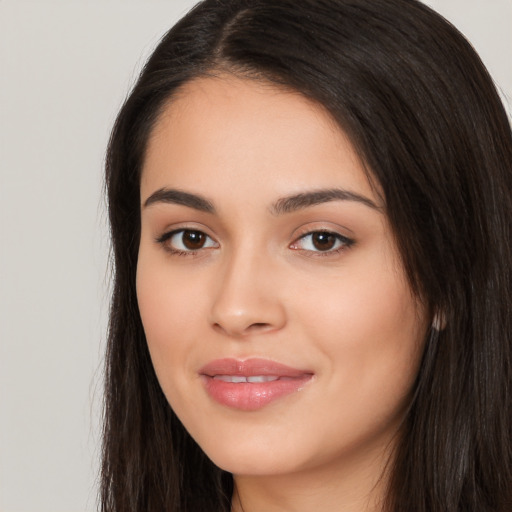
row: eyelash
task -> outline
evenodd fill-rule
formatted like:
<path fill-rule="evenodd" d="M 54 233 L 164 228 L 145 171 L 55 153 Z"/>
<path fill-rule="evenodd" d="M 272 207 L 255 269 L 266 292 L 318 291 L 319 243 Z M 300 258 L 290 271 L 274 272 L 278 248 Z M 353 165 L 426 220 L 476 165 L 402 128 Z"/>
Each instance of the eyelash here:
<path fill-rule="evenodd" d="M 349 248 L 356 242 L 354 240 L 332 231 L 319 229 L 319 230 L 310 231 L 302 235 L 294 242 L 290 246 L 292 249 L 314 254 L 314 257 L 323 257 L 336 255 Z M 335 239 L 336 248 L 331 248 L 323 251 L 319 250 L 306 249 L 297 247 L 298 242 L 306 240 L 308 237 L 312 237 L 315 235 L 325 235 L 334 237 Z"/>
<path fill-rule="evenodd" d="M 207 247 L 201 247 L 196 250 L 188 249 L 190 250 L 177 249 L 173 247 L 169 243 L 173 237 L 181 233 L 182 235 L 186 233 L 194 233 L 202 235 L 206 237 L 206 239 L 212 242 L 218 246 L 217 242 L 216 242 L 209 236 L 201 230 L 182 228 L 165 233 L 156 239 L 157 243 L 161 244 L 166 251 L 173 255 L 180 256 L 195 256 L 201 250 L 210 248 L 215 247 L 211 245 Z"/>
<path fill-rule="evenodd" d="M 300 251 L 315 255 L 312 257 L 322 257 L 336 255 L 349 248 L 356 242 L 354 240 L 334 232 L 322 229 L 307 232 L 303 234 L 294 241 L 289 247 L 293 250 Z M 162 245 L 166 251 L 172 255 L 189 257 L 197 255 L 201 250 L 218 247 L 218 243 L 202 231 L 193 229 L 186 229 L 182 228 L 165 233 L 156 239 L 156 242 Z M 187 233 L 186 232 L 199 234 L 205 236 L 210 245 L 201 247 L 196 250 L 190 249 L 186 250 L 173 248 L 169 242 L 175 235 Z M 305 249 L 297 246 L 298 242 L 320 234 L 336 237 L 335 243 L 338 247 L 328 249 L 324 251 L 320 250 Z"/>

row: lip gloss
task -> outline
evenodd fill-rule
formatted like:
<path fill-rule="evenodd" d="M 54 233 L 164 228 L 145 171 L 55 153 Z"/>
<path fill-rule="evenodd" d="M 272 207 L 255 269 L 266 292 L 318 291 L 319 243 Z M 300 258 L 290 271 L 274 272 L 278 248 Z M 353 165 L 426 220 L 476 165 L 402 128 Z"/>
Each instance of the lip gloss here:
<path fill-rule="evenodd" d="M 212 399 L 225 406 L 244 411 L 250 411 L 257 410 L 274 401 L 284 396 L 300 391 L 313 376 L 313 372 L 294 368 L 270 360 L 254 358 L 242 361 L 234 359 L 218 359 L 207 364 L 199 371 L 206 390 Z"/>

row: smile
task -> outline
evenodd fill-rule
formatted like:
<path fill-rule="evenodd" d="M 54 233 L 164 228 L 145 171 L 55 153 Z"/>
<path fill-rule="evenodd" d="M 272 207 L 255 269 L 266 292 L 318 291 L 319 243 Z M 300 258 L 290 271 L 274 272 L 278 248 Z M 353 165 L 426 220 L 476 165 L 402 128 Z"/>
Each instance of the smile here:
<path fill-rule="evenodd" d="M 212 379 L 219 380 L 224 382 L 239 383 L 253 383 L 272 382 L 281 378 L 277 376 L 267 376 L 263 375 L 257 376 L 252 376 L 230 375 L 215 375 Z"/>
<path fill-rule="evenodd" d="M 255 411 L 278 399 L 299 391 L 313 378 L 313 372 L 294 368 L 273 361 L 262 359 L 250 359 L 243 361 L 232 359 L 222 359 L 213 361 L 202 368 L 199 372 L 206 392 L 214 401 L 228 407 L 244 411 Z"/>

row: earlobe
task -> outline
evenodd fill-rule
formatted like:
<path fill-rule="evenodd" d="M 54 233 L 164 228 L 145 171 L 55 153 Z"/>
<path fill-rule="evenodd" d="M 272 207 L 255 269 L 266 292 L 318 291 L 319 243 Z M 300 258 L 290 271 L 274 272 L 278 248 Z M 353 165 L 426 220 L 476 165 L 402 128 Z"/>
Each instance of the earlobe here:
<path fill-rule="evenodd" d="M 438 331 L 441 331 L 445 329 L 446 325 L 446 318 L 443 312 L 441 311 L 437 311 L 434 315 L 432 322 L 432 328 Z"/>

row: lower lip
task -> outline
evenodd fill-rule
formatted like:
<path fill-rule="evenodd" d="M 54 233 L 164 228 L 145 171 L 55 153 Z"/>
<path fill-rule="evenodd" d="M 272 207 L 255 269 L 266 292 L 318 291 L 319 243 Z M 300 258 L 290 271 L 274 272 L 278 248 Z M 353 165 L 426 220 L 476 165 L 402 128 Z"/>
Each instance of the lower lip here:
<path fill-rule="evenodd" d="M 260 409 L 270 403 L 283 397 L 300 391 L 313 376 L 307 375 L 291 378 L 279 379 L 274 381 L 257 383 L 233 383 L 215 379 L 211 377 L 203 375 L 202 379 L 206 389 L 211 398 L 217 402 L 225 406 L 244 411 L 252 411 Z"/>

